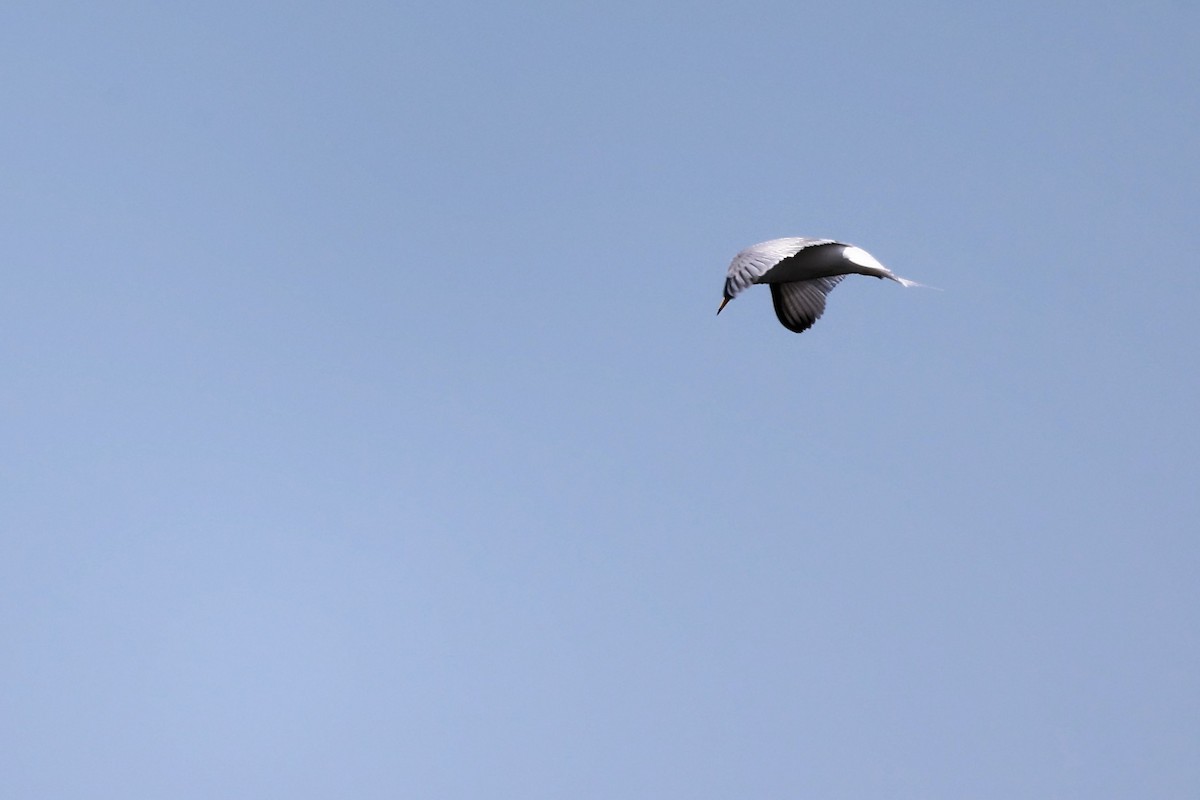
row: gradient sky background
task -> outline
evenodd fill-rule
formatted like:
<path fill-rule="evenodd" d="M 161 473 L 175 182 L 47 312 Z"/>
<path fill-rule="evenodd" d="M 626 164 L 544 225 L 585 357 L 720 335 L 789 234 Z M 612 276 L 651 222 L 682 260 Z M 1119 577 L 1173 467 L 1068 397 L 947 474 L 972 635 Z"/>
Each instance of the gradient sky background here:
<path fill-rule="evenodd" d="M 0 791 L 9 798 L 1115 798 L 1200 796 L 1200 369 L 1200 145 L 1200 10 L 1195 3 L 661 3 L 450 3 L 8 3 L 0 13 L 3 190 L 0 194 Z M 898 273 L 944 292 L 851 277 L 832 295 L 824 319 L 800 337 L 781 328 L 761 287 L 714 316 L 729 259 L 745 245 L 784 235 L 827 235 L 862 245 Z"/>

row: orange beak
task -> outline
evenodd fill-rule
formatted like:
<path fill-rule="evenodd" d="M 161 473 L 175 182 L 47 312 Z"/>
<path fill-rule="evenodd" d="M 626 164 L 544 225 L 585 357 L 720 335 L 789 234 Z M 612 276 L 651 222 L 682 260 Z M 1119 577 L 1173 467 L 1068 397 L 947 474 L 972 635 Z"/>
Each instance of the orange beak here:
<path fill-rule="evenodd" d="M 717 314 L 719 315 L 723 309 L 732 298 L 726 296 L 722 301 L 720 305 L 717 310 Z"/>

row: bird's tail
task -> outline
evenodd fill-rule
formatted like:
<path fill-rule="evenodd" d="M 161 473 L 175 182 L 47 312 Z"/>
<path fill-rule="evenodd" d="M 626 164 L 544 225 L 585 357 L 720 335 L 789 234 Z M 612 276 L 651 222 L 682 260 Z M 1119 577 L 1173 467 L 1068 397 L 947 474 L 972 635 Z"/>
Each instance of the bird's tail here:
<path fill-rule="evenodd" d="M 939 287 L 935 287 L 897 276 L 891 274 L 890 278 L 899 283 L 906 288 L 925 288 L 942 291 Z"/>

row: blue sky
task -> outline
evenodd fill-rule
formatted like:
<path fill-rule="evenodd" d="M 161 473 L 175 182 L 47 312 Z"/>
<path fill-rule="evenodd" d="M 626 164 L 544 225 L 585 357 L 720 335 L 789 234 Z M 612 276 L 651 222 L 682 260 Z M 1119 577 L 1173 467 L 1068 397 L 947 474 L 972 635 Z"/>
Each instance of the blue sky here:
<path fill-rule="evenodd" d="M 33 798 L 265 798 L 1192 797 L 1200 790 L 1200 677 L 1197 400 L 1200 16 L 1193 4 L 1015 3 L 986 8 L 947 3 L 800 5 L 365 3 L 53 4 L 11 3 L 0 15 L 3 172 L 0 306 L 0 747 L 5 795 Z M 799 337 L 777 324 L 766 289 L 748 291 L 715 318 L 729 258 L 754 241 L 790 235 L 832 236 L 864 247 L 899 274 L 944 289 L 940 293 L 851 277 L 832 294 L 823 320 Z"/>

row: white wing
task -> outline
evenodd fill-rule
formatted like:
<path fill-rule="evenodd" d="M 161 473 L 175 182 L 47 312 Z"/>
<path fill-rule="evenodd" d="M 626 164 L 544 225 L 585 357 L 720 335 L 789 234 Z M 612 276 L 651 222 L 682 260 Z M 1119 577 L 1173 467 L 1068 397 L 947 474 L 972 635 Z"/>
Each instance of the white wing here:
<path fill-rule="evenodd" d="M 773 302 L 778 319 L 786 327 L 793 332 L 800 333 L 812 326 L 821 316 L 825 308 L 826 296 L 844 277 L 840 275 L 795 282 L 770 284 Z"/>
<path fill-rule="evenodd" d="M 836 243 L 835 240 L 803 237 L 788 237 L 769 241 L 757 244 L 743 250 L 735 256 L 728 270 L 724 293 L 727 298 L 732 298 L 753 284 L 769 270 L 784 259 L 794 255 L 804 249 L 818 245 Z"/>

